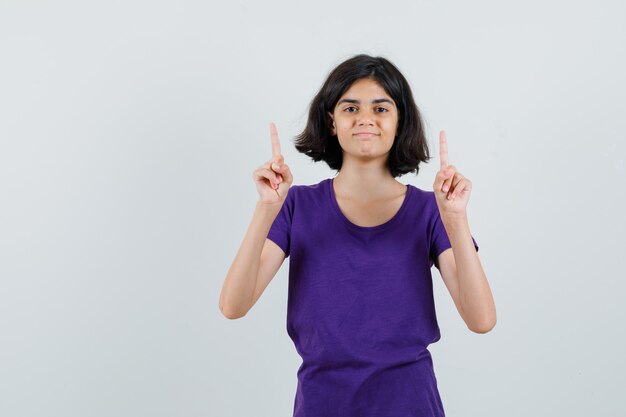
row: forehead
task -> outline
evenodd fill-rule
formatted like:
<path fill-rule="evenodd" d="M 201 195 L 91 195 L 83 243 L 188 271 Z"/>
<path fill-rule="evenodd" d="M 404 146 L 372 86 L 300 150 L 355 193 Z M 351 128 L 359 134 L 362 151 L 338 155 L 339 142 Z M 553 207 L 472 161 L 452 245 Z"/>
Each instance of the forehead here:
<path fill-rule="evenodd" d="M 353 83 L 339 99 L 345 98 L 360 99 L 368 101 L 380 98 L 387 98 L 393 101 L 393 100 L 381 85 L 376 80 L 369 78 L 362 78 Z"/>

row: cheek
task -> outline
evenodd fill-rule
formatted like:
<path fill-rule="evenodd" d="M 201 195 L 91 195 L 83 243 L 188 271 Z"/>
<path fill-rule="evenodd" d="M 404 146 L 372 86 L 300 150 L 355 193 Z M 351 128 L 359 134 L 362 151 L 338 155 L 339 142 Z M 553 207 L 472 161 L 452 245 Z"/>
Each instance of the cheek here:
<path fill-rule="evenodd" d="M 398 122 L 397 120 L 390 120 L 388 124 L 388 127 L 391 132 L 395 134 L 397 131 L 399 127 Z"/>
<path fill-rule="evenodd" d="M 348 127 L 351 123 L 351 119 L 348 117 L 342 117 L 340 116 L 335 119 L 338 127 Z"/>

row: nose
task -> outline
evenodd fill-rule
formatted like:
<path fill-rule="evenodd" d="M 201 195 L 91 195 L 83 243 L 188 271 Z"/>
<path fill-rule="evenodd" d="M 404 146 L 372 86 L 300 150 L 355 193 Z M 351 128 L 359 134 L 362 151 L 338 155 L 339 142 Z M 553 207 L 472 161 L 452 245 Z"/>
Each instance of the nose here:
<path fill-rule="evenodd" d="M 361 113 L 358 118 L 356 123 L 360 126 L 366 125 L 373 126 L 374 124 L 372 115 L 368 113 Z"/>

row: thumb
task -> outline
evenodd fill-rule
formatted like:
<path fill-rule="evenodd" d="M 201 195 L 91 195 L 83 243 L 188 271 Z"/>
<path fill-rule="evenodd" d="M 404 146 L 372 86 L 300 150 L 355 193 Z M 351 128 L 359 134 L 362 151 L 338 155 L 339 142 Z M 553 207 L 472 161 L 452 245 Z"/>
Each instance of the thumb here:
<path fill-rule="evenodd" d="M 453 176 L 454 172 L 450 169 L 447 167 L 438 172 L 435 179 L 435 188 L 439 190 L 441 190 L 443 183 L 448 179 Z"/>
<path fill-rule="evenodd" d="M 293 177 L 291 173 L 290 169 L 288 165 L 284 163 L 278 164 L 278 167 L 275 167 L 276 163 L 272 163 L 272 169 L 276 171 L 278 174 L 283 179 L 289 183 L 293 182 Z"/>
<path fill-rule="evenodd" d="M 285 163 L 277 162 L 273 162 L 271 166 L 273 170 L 277 171 L 278 172 L 284 172 L 286 169 L 286 165 Z"/>

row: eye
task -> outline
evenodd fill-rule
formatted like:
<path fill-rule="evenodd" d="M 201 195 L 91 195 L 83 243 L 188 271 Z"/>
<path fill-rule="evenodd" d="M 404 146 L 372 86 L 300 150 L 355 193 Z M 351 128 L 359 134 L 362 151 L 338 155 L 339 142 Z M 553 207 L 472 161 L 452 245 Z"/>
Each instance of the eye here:
<path fill-rule="evenodd" d="M 378 107 L 377 110 L 383 110 L 379 112 L 382 112 L 380 113 L 388 112 L 388 109 L 387 109 L 383 107 Z"/>
<path fill-rule="evenodd" d="M 348 106 L 350 107 L 347 107 L 343 110 L 345 111 L 352 112 L 348 110 L 351 109 L 355 109 L 356 111 L 356 107 L 352 106 Z"/>

